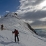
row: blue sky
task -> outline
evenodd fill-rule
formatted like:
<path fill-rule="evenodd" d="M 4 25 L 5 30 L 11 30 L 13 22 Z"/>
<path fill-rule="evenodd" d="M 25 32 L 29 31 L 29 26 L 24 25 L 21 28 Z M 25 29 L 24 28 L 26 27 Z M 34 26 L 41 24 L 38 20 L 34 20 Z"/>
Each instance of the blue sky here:
<path fill-rule="evenodd" d="M 17 7 L 20 5 L 19 0 L 0 0 L 0 15 L 6 14 L 4 13 L 7 11 L 14 12 L 19 9 Z"/>

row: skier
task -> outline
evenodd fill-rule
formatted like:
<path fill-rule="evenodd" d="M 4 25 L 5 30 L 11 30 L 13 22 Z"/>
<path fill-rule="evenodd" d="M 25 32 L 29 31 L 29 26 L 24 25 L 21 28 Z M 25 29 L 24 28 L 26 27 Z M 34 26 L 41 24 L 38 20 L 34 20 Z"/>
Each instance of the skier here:
<path fill-rule="evenodd" d="M 16 37 L 19 43 L 19 39 L 18 34 L 19 34 L 18 30 L 15 29 L 15 30 L 11 32 L 15 34 L 15 43 L 16 41 Z"/>
<path fill-rule="evenodd" d="M 3 23 L 1 26 L 1 30 L 3 30 Z"/>

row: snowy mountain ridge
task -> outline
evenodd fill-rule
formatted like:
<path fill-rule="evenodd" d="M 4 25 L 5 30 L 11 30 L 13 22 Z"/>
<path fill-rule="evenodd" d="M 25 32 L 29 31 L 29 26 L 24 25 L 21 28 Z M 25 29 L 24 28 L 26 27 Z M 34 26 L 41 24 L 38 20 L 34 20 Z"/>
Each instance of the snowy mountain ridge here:
<path fill-rule="evenodd" d="M 38 37 L 40 36 L 33 34 L 35 33 L 30 33 L 33 32 L 29 29 L 25 22 L 24 22 L 20 19 L 19 19 L 15 16 L 18 16 L 13 13 L 9 13 L 11 14 L 7 14 L 4 18 L 3 16 L 0 21 L 0 25 L 3 24 L 4 26 L 4 30 L 2 32 L 0 29 L 0 46 L 46 46 L 46 40 L 42 40 L 45 38 Z M 12 34 L 12 30 L 13 32 L 15 28 L 16 29 L 19 31 L 19 40 L 20 38 L 19 44 L 14 42 L 14 34 Z M 31 31 L 31 32 L 30 32 L 30 31 Z"/>

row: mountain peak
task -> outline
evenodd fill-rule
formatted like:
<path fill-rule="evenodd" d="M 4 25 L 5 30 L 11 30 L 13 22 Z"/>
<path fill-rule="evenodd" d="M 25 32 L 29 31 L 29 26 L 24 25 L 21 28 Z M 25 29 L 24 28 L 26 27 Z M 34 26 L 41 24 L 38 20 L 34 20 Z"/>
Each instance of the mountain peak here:
<path fill-rule="evenodd" d="M 4 17 L 17 17 L 17 13 L 13 12 L 9 13 L 11 12 L 7 13 Z"/>

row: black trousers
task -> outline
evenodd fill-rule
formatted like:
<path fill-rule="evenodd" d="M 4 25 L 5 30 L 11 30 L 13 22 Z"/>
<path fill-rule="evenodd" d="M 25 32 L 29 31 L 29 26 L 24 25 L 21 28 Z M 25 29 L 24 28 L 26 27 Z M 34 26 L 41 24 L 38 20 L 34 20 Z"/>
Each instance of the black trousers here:
<path fill-rule="evenodd" d="M 16 39 L 19 43 L 19 39 L 18 35 L 15 35 L 15 41 L 16 43 Z"/>

